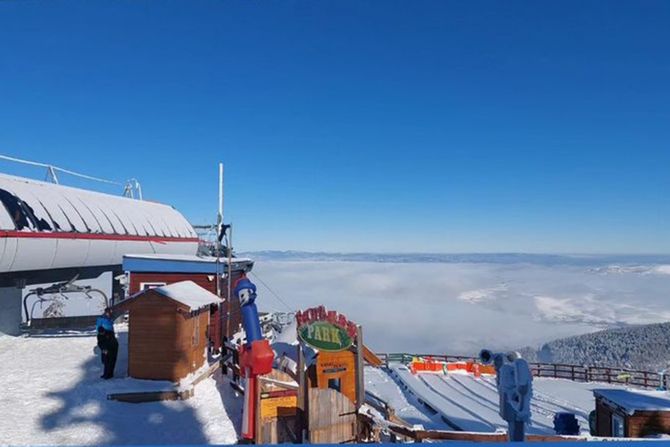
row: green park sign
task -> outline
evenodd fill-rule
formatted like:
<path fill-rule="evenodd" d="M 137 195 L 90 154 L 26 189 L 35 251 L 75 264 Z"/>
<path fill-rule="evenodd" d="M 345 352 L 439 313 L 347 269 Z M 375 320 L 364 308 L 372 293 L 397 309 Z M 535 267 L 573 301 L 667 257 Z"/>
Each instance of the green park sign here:
<path fill-rule="evenodd" d="M 353 344 L 353 338 L 348 334 L 346 329 L 327 321 L 314 321 L 303 325 L 298 328 L 298 334 L 301 340 L 308 345 L 318 350 L 332 352 L 342 351 L 348 349 Z"/>

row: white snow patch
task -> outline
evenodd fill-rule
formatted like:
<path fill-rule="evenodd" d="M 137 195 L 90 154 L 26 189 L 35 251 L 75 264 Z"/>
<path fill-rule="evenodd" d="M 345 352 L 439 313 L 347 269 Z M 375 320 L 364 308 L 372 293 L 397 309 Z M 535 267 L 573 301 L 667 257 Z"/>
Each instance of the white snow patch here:
<path fill-rule="evenodd" d="M 505 283 L 495 287 L 478 289 L 461 292 L 458 296 L 458 299 L 464 301 L 469 302 L 474 304 L 483 302 L 496 300 L 501 292 L 507 291 L 507 287 Z"/>
<path fill-rule="evenodd" d="M 670 275 L 670 265 L 660 265 L 658 266 L 654 267 L 652 271 L 657 274 Z"/>
<path fill-rule="evenodd" d="M 199 383 L 195 388 L 193 397 L 189 400 L 132 404 L 107 400 L 108 393 L 173 389 L 174 385 L 168 382 L 117 378 L 106 381 L 99 378 L 102 367 L 100 359 L 92 353 L 97 340 L 92 332 L 71 332 L 57 336 L 44 336 L 20 337 L 0 336 L 0 387 L 3 391 L 0 400 L 0 444 L 5 445 L 199 444 L 233 444 L 239 439 L 235 428 L 239 426 L 242 399 L 237 397 L 220 373 Z M 127 339 L 123 326 L 117 328 L 121 347 L 115 377 L 122 377 L 127 367 L 127 354 L 123 351 Z"/>
<path fill-rule="evenodd" d="M 151 289 L 156 292 L 181 303 L 189 307 L 191 311 L 197 310 L 203 307 L 213 304 L 220 304 L 223 300 L 214 294 L 197 285 L 192 281 L 183 281 Z"/>

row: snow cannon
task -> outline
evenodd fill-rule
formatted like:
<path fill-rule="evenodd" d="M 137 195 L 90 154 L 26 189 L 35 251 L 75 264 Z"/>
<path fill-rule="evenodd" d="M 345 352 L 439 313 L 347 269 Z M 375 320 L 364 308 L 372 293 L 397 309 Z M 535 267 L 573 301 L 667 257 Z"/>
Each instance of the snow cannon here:
<path fill-rule="evenodd" d="M 525 428 L 531 419 L 530 403 L 532 395 L 532 375 L 528 364 L 517 352 L 497 353 L 484 349 L 479 354 L 480 361 L 486 365 L 492 364 L 496 371 L 496 381 L 499 397 L 499 414 L 508 424 L 508 441 L 525 441 Z"/>
<path fill-rule="evenodd" d="M 246 342 L 240 348 L 240 367 L 244 380 L 244 392 L 245 396 L 242 426 L 242 437 L 246 440 L 253 440 L 255 436 L 257 381 L 257 376 L 271 372 L 274 354 L 268 340 L 263 338 L 255 300 L 257 299 L 256 286 L 244 275 L 236 282 L 234 292 L 240 302 L 243 328 L 246 335 Z"/>

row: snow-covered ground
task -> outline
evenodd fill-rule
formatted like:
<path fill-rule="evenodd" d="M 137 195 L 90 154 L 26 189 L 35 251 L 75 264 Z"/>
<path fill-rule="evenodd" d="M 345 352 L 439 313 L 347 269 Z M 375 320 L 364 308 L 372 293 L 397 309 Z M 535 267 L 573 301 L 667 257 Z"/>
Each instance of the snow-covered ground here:
<path fill-rule="evenodd" d="M 127 367 L 127 356 L 123 346 L 127 340 L 124 326 L 117 327 L 121 347 L 116 372 L 118 378 L 108 381 L 100 380 L 101 361 L 93 352 L 96 341 L 93 332 L 73 332 L 16 337 L 0 336 L 0 441 L 0 445 L 30 445 L 153 444 L 233 444 L 239 439 L 236 430 L 240 425 L 242 402 L 219 372 L 195 386 L 195 397 L 185 401 L 132 404 L 106 400 L 109 393 L 171 389 L 173 385 L 167 382 L 137 380 L 122 377 Z M 366 392 L 386 402 L 396 410 L 396 414 L 410 424 L 419 424 L 428 429 L 455 429 L 492 432 L 506 427 L 497 413 L 497 396 L 493 378 L 476 378 L 462 374 L 439 375 L 431 374 L 412 375 L 404 366 L 394 364 L 391 372 L 367 366 L 365 373 Z M 584 434 L 588 433 L 588 414 L 594 407 L 593 388 L 609 388 L 608 384 L 575 382 L 557 379 L 534 379 L 533 423 L 529 433 L 552 434 L 554 412 L 569 411 L 576 414 Z"/>
<path fill-rule="evenodd" d="M 195 386 L 195 397 L 188 400 L 138 404 L 122 403 L 106 399 L 109 393 L 169 389 L 171 383 L 119 378 L 107 381 L 101 380 L 101 361 L 93 352 L 96 341 L 92 333 L 73 332 L 64 334 L 23 337 L 0 336 L 0 445 L 50 444 L 54 445 L 127 444 L 234 444 L 238 438 L 236 431 L 241 417 L 241 399 L 235 397 L 234 392 L 219 372 Z M 126 374 L 127 356 L 121 347 L 116 370 L 117 377 Z M 122 328 L 118 338 L 123 346 L 126 334 Z"/>
<path fill-rule="evenodd" d="M 411 424 L 422 424 L 427 428 L 487 432 L 506 430 L 506 424 L 498 414 L 498 396 L 493 376 L 477 378 L 467 374 L 453 373 L 447 375 L 439 374 L 420 374 L 414 375 L 403 365 L 392 365 L 390 372 L 374 368 L 366 368 L 366 390 L 396 409 L 396 414 Z M 599 383 L 583 383 L 560 379 L 537 378 L 533 380 L 532 423 L 528 430 L 529 434 L 554 434 L 553 425 L 554 414 L 558 412 L 571 412 L 576 414 L 583 435 L 589 435 L 588 415 L 595 407 L 595 400 L 592 393 L 593 388 L 618 388 L 611 385 Z"/>

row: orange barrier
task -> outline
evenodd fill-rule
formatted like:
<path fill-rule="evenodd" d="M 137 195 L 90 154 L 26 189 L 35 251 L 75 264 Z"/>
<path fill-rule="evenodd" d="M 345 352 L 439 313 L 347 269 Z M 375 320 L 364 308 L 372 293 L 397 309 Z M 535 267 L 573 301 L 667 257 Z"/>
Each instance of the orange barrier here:
<path fill-rule="evenodd" d="M 430 357 L 423 358 L 414 358 L 408 367 L 413 374 L 421 372 L 445 373 L 457 371 L 464 371 L 475 375 L 475 377 L 479 377 L 483 374 L 488 375 L 495 375 L 495 368 L 490 365 L 484 365 L 474 362 L 447 362 L 435 361 Z"/>

